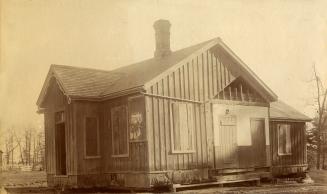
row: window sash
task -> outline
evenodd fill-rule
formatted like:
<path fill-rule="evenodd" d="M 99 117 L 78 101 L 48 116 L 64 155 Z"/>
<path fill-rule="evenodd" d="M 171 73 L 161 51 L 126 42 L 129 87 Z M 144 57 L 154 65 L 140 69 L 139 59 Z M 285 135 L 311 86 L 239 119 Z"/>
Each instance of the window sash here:
<path fill-rule="evenodd" d="M 172 107 L 171 114 L 171 131 L 172 153 L 183 153 L 194 152 L 194 117 L 193 104 L 187 103 L 172 103 L 171 106 Z"/>
<path fill-rule="evenodd" d="M 128 129 L 128 118 L 127 107 L 125 106 L 116 106 L 118 107 L 113 107 L 111 110 L 111 120 L 112 140 L 112 157 L 128 157 L 129 153 Z"/>
<path fill-rule="evenodd" d="M 279 124 L 277 125 L 278 135 L 278 154 L 281 155 L 291 155 L 291 126 L 288 124 Z"/>
<path fill-rule="evenodd" d="M 84 137 L 85 147 L 84 146 L 85 153 L 85 158 L 90 158 L 99 157 L 100 155 L 100 150 L 99 125 L 99 121 L 97 117 L 93 117 L 92 116 L 88 117 L 85 117 L 85 121 L 84 124 L 85 128 L 84 133 L 85 139 Z M 91 119 L 94 119 L 95 121 L 95 128 L 91 127 L 93 126 L 87 126 L 91 123 L 87 123 L 89 122 L 87 121 Z M 94 145 L 95 142 L 96 147 L 95 154 L 94 152 L 93 154 L 94 150 L 88 150 L 90 149 L 89 145 Z M 95 132 L 96 134 L 95 136 L 91 136 L 90 134 L 94 134 Z M 90 141 L 92 142 L 89 142 Z"/>

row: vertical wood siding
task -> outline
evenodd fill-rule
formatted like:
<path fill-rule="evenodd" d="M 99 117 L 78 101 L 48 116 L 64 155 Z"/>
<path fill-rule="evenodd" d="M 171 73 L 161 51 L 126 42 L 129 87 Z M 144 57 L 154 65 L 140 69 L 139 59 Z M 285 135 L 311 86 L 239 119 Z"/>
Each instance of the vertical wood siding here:
<path fill-rule="evenodd" d="M 53 80 L 49 88 L 48 96 L 45 100 L 45 111 L 44 115 L 45 129 L 45 138 L 46 150 L 45 154 L 46 162 L 46 168 L 47 174 L 52 174 L 52 175 L 56 174 L 56 165 L 55 142 L 55 112 L 64 110 L 65 114 L 65 119 L 66 141 L 66 158 L 67 174 L 70 175 L 76 174 L 77 167 L 76 148 L 76 136 L 75 129 L 73 126 L 73 106 L 67 103 L 67 99 L 59 88 L 56 82 Z"/>
<path fill-rule="evenodd" d="M 305 123 L 301 122 L 289 122 L 287 123 L 283 122 L 279 122 L 275 121 L 277 122 L 270 122 L 270 136 L 271 140 L 272 160 L 272 166 L 289 165 L 306 164 L 307 162 L 306 154 L 305 129 Z M 277 125 L 281 123 L 282 124 L 290 124 L 291 126 L 291 155 L 278 155 L 278 138 Z"/>
<path fill-rule="evenodd" d="M 78 159 L 79 163 L 78 170 L 78 174 L 87 174 L 104 173 L 121 172 L 142 171 L 146 171 L 148 168 L 147 143 L 146 139 L 142 140 L 132 141 L 128 140 L 129 151 L 127 156 L 117 157 L 113 156 L 112 141 L 111 108 L 119 106 L 127 106 L 127 113 L 128 111 L 128 97 L 119 98 L 110 100 L 103 102 L 87 102 L 85 101 L 75 102 L 75 109 L 76 127 L 78 131 Z M 100 148 L 100 158 L 95 158 L 85 159 L 84 156 L 84 117 L 87 115 L 94 116 L 94 115 L 98 116 L 99 120 Z M 142 128 L 141 133 L 147 133 Z M 144 111 L 144 107 L 139 111 Z M 145 120 L 145 113 L 143 118 Z M 129 129 L 128 131 L 128 138 L 129 136 Z M 143 136 L 146 137 L 146 134 Z"/>
<path fill-rule="evenodd" d="M 146 107 L 147 129 L 147 136 L 149 147 L 148 153 L 149 157 L 149 167 L 151 171 L 155 171 L 184 169 L 207 168 L 214 166 L 213 128 L 212 115 L 212 106 L 207 101 L 217 95 L 219 91 L 235 79 L 237 76 L 227 69 L 225 64 L 209 50 L 191 59 L 152 85 L 147 89 L 147 93 L 153 94 L 153 96 L 145 96 Z M 189 100 L 193 107 L 195 127 L 194 135 L 195 137 L 194 141 L 195 153 L 172 153 L 171 144 L 171 122 L 170 118 L 171 104 L 176 101 L 173 99 L 157 97 L 162 96 Z M 228 63 L 228 60 L 224 59 L 225 63 Z M 196 103 L 200 101 L 204 103 Z"/>

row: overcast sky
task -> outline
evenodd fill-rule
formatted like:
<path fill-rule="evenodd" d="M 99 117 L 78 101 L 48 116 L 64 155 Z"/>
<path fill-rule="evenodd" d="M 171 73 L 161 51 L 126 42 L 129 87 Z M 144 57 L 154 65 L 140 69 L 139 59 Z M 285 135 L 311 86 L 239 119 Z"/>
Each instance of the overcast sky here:
<path fill-rule="evenodd" d="M 103 69 L 109 70 L 154 56 L 154 31 L 152 25 L 154 21 L 161 18 L 171 20 L 171 48 L 175 50 L 219 36 L 281 99 L 310 116 L 314 115 L 314 110 L 308 104 L 312 102 L 314 92 L 311 85 L 308 81 L 312 78 L 312 64 L 316 63 L 319 73 L 326 78 L 327 74 L 327 14 L 325 9 L 327 4 L 324 0 L 272 1 L 253 0 L 245 1 L 230 0 L 198 1 L 158 1 L 150 0 L 146 1 L 70 0 L 2 0 L 1 12 L 1 55 L 0 78 L 0 124 L 4 130 L 12 126 L 38 126 L 43 122 L 41 116 L 36 114 L 37 108 L 35 104 L 49 68 L 50 64 L 58 64 Z"/>

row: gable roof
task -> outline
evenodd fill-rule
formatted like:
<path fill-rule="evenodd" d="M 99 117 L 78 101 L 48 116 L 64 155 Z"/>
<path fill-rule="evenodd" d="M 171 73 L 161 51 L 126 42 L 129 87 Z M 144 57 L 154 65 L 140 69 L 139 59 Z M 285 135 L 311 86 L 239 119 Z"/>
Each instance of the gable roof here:
<path fill-rule="evenodd" d="M 307 121 L 311 121 L 312 119 L 305 115 L 300 112 L 292 107 L 283 102 L 279 100 L 280 101 L 272 102 L 270 105 L 270 116 L 271 120 L 276 121 L 288 121 L 286 120 L 295 121 L 302 121 L 306 122 Z"/>
<path fill-rule="evenodd" d="M 239 68 L 243 70 L 245 74 L 248 74 L 248 77 L 252 77 L 256 84 L 261 87 L 266 95 L 272 101 L 277 99 L 277 97 L 239 58 L 222 42 L 220 38 L 216 38 L 182 49 L 176 51 L 165 57 L 161 58 L 154 57 L 143 61 L 126 66 L 110 71 L 76 67 L 57 65 L 51 65 L 50 69 L 38 99 L 37 104 L 39 107 L 44 99 L 52 77 L 54 77 L 57 81 L 64 94 L 69 98 L 101 99 L 115 95 L 124 93 L 124 94 L 136 91 L 144 90 L 144 86 L 154 80 L 163 75 L 171 69 L 175 68 L 175 66 L 182 63 L 192 56 L 219 44 L 221 46 L 238 62 Z"/>

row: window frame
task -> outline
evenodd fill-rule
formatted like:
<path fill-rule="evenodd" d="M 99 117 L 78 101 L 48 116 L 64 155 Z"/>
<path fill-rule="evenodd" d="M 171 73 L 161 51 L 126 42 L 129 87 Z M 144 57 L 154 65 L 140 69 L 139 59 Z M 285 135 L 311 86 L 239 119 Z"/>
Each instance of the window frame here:
<path fill-rule="evenodd" d="M 136 95 L 128 98 L 128 106 L 126 110 L 127 110 L 128 120 L 127 118 L 128 125 L 127 127 L 129 143 L 134 142 L 134 143 L 141 142 L 146 142 L 147 140 L 146 123 L 146 113 L 145 108 L 146 110 L 145 103 L 145 99 L 143 95 Z M 144 104 L 143 110 L 140 112 L 142 116 L 144 128 L 143 127 L 143 132 L 141 129 L 141 133 L 143 133 L 142 138 L 138 139 L 131 139 L 130 134 L 131 130 L 131 126 L 130 119 L 131 113 L 132 111 L 130 105 L 136 99 L 142 99 Z"/>
<path fill-rule="evenodd" d="M 86 115 L 88 116 L 84 116 L 84 159 L 92 159 L 101 158 L 100 149 L 100 136 L 99 131 L 100 133 L 99 126 L 99 118 L 97 116 L 91 115 Z M 97 154 L 93 156 L 88 156 L 86 150 L 86 146 L 87 142 L 86 137 L 86 122 L 87 118 L 94 118 L 96 119 L 97 127 Z"/>
<path fill-rule="evenodd" d="M 292 155 L 292 139 L 291 137 L 292 125 L 288 123 L 278 123 L 277 126 L 277 142 L 278 142 L 277 146 L 278 152 L 278 156 L 285 156 Z M 284 125 L 289 126 L 289 138 L 290 136 L 289 140 L 290 152 L 288 152 L 282 153 L 280 149 L 280 126 L 281 126 Z M 287 135 L 285 134 L 286 141 L 285 142 L 285 149 L 286 151 L 287 143 Z"/>
<path fill-rule="evenodd" d="M 174 154 L 189 154 L 194 153 L 196 152 L 195 147 L 195 126 L 193 122 L 192 140 L 192 149 L 188 150 L 177 150 L 175 149 L 174 134 L 174 124 L 173 105 L 176 104 L 180 105 L 181 104 L 186 104 L 187 106 L 190 104 L 192 105 L 193 115 L 193 119 L 195 116 L 194 111 L 194 107 L 195 105 L 191 103 L 185 102 L 178 102 L 174 101 L 176 102 L 170 102 L 170 121 L 171 145 L 171 153 Z"/>
<path fill-rule="evenodd" d="M 129 119 L 128 106 L 126 105 L 117 105 L 119 106 L 114 106 L 110 108 L 110 118 L 111 136 L 112 145 L 111 152 L 111 157 L 116 158 L 130 157 L 129 156 Z M 121 154 L 114 154 L 114 135 L 113 118 L 113 111 L 116 109 L 121 109 L 119 108 L 124 108 L 126 111 L 125 115 L 126 117 L 126 139 L 127 153 Z"/>

